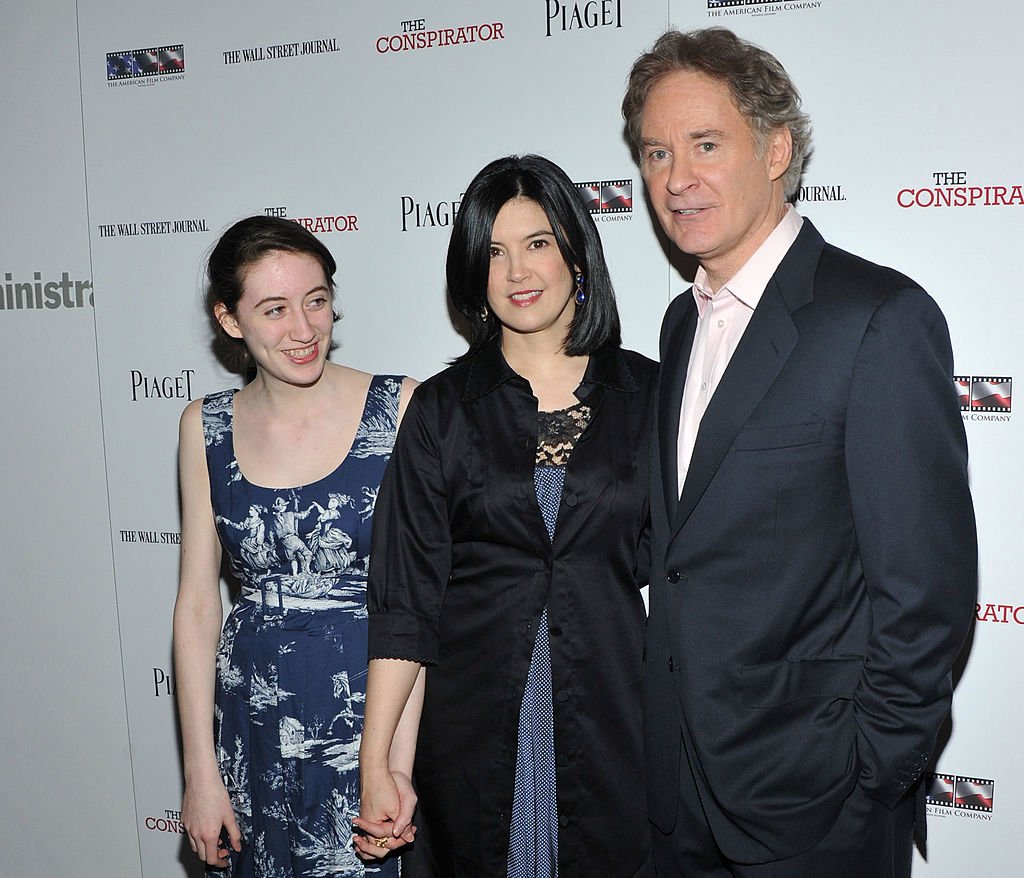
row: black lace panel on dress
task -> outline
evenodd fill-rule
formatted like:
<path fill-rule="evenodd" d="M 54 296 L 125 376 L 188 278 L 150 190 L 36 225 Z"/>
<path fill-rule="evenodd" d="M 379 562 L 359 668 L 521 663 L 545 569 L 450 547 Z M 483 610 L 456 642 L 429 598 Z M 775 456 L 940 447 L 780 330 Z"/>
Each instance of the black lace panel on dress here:
<path fill-rule="evenodd" d="M 562 466 L 566 464 L 576 443 L 588 425 L 591 415 L 591 408 L 583 403 L 578 403 L 568 408 L 550 412 L 538 411 L 538 444 L 535 465 Z"/>

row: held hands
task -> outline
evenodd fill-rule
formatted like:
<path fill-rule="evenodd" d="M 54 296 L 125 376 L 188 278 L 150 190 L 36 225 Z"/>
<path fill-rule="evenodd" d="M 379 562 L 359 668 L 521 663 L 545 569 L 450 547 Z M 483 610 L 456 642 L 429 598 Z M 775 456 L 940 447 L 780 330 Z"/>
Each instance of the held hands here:
<path fill-rule="evenodd" d="M 241 834 L 227 792 L 221 780 L 217 777 L 208 781 L 187 783 L 183 798 L 181 817 L 192 849 L 202 861 L 212 866 L 223 867 L 227 865 L 228 850 L 221 845 L 222 829 L 226 832 L 231 848 L 237 852 L 241 850 Z"/>
<path fill-rule="evenodd" d="M 416 828 L 411 822 L 414 814 L 417 798 L 410 779 L 405 773 L 392 771 L 373 781 L 364 776 L 361 800 L 360 816 L 353 821 L 353 825 L 364 834 L 353 836 L 357 854 L 364 860 L 381 858 L 413 841 L 415 836 Z"/>

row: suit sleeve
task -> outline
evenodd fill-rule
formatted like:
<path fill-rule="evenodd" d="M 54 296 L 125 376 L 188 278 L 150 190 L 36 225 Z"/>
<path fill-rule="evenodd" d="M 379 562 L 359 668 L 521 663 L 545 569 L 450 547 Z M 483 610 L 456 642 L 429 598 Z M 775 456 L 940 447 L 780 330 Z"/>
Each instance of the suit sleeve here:
<path fill-rule="evenodd" d="M 856 360 L 847 415 L 846 459 L 851 499 L 865 583 L 873 621 L 863 671 L 855 696 L 861 786 L 872 796 L 891 808 L 921 776 L 951 704 L 951 666 L 962 645 L 972 619 L 977 583 L 977 549 L 974 513 L 968 485 L 966 439 L 952 380 L 952 356 L 946 322 L 934 301 L 919 289 L 905 289 L 887 297 L 872 315 Z"/>
<path fill-rule="evenodd" d="M 405 659 L 433 665 L 438 659 L 440 610 L 451 567 L 451 533 L 439 441 L 436 395 L 430 385 L 421 385 L 413 396 L 397 436 L 394 450 L 382 482 L 374 513 L 367 601 L 369 620 L 369 657 Z"/>

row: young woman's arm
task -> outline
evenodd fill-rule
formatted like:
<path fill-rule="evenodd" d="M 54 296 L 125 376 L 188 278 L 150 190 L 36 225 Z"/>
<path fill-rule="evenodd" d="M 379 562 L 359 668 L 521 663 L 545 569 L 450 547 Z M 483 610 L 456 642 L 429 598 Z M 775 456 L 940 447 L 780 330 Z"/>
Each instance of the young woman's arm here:
<path fill-rule="evenodd" d="M 380 857 L 412 840 L 410 824 L 415 806 L 415 797 L 410 780 L 423 695 L 423 668 L 418 662 L 393 659 L 370 660 L 367 685 L 366 710 L 360 753 L 361 799 L 359 817 L 353 823 L 367 835 L 356 837 L 356 850 L 365 857 Z M 390 839 L 387 846 L 376 843 L 373 839 Z"/>
<path fill-rule="evenodd" d="M 183 745 L 185 789 L 181 817 L 192 848 L 205 863 L 224 867 L 229 852 L 218 844 L 224 831 L 233 850 L 239 851 L 242 838 L 220 773 L 214 751 L 213 726 L 215 663 L 223 612 L 219 579 L 221 553 L 212 510 L 201 417 L 202 400 L 193 401 L 182 414 L 179 432 L 179 473 L 182 511 L 180 573 L 178 594 L 174 609 L 173 646 L 177 696 Z"/>

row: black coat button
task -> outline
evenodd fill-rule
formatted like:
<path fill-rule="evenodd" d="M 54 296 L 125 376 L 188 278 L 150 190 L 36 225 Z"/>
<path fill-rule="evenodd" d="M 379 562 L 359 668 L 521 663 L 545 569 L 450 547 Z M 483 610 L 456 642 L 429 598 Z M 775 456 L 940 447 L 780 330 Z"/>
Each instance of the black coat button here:
<path fill-rule="evenodd" d="M 576 494 L 572 492 L 566 492 L 563 498 L 565 504 L 570 507 L 575 507 L 578 503 L 578 498 Z"/>
<path fill-rule="evenodd" d="M 681 578 L 680 573 L 677 569 L 673 568 L 667 569 L 666 577 L 669 582 L 674 584 L 678 582 Z"/>

